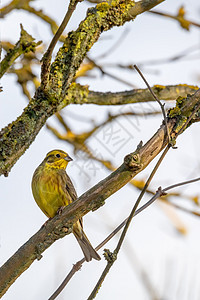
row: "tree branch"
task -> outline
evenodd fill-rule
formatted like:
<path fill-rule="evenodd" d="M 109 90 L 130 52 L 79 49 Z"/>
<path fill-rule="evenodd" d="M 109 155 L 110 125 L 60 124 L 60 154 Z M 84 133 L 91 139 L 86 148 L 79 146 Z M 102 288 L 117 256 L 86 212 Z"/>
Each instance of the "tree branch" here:
<path fill-rule="evenodd" d="M 40 41 L 36 43 L 34 42 L 34 38 L 30 35 L 24 30 L 22 25 L 20 25 L 21 27 L 21 32 L 19 41 L 16 44 L 13 49 L 10 49 L 8 50 L 6 55 L 0 64 L 0 79 L 3 75 L 9 68 L 14 62 L 21 54 L 30 52 L 30 51 L 34 52 L 36 47 L 41 44 L 41 41 Z"/>
<path fill-rule="evenodd" d="M 122 187 L 146 166 L 161 149 L 162 145 L 166 143 L 167 137 L 165 137 L 165 126 L 161 126 L 159 132 L 156 137 L 154 137 L 145 145 L 133 153 L 126 156 L 125 161 L 117 170 L 110 174 L 110 175 L 84 194 L 76 201 L 66 207 L 61 215 L 57 215 L 44 226 L 19 249 L 0 269 L 0 296 L 4 294 L 9 287 L 32 263 L 36 259 L 40 259 L 43 252 L 58 239 L 64 237 L 68 232 L 70 234 L 73 223 L 90 211 L 94 211 L 104 204 L 105 199 L 106 199 Z M 172 122 L 170 129 L 172 129 L 174 122 Z"/>
<path fill-rule="evenodd" d="M 144 169 L 158 154 L 167 145 L 168 138 L 165 125 L 161 125 L 161 126 L 155 135 L 143 146 L 140 144 L 134 152 L 126 156 L 122 165 L 115 171 L 84 194 L 77 200 L 63 209 L 63 213 L 60 215 L 56 215 L 53 219 L 49 220 L 45 227 L 43 227 L 8 260 L 0 269 L 0 295 L 3 295 L 9 287 L 32 263 L 36 258 L 40 259 L 42 251 L 43 252 L 58 239 L 63 237 L 67 234 L 71 232 L 72 226 L 78 219 L 86 214 L 90 211 L 94 211 L 104 204 L 105 200 L 118 190 L 128 183 L 133 177 Z M 170 134 L 172 137 L 176 136 L 183 124 L 183 118 L 186 120 L 190 118 L 190 114 L 195 110 L 197 103 L 200 103 L 200 88 L 193 96 L 189 96 L 190 100 L 186 99 L 181 102 L 179 109 L 182 114 L 168 118 L 168 127 Z"/>
<path fill-rule="evenodd" d="M 200 25 L 199 23 L 188 20 L 185 17 L 185 10 L 183 6 L 182 5 L 179 10 L 177 15 L 173 15 L 156 11 L 150 11 L 150 13 L 155 14 L 169 18 L 170 18 L 179 22 L 180 26 L 184 29 L 189 30 L 191 25 L 198 27 L 200 27 Z"/>
<path fill-rule="evenodd" d="M 184 185 L 200 181 L 200 177 L 188 181 L 182 182 L 166 188 L 164 189 L 158 188 L 157 192 L 156 193 L 152 193 L 153 195 L 154 196 L 138 209 L 136 211 L 134 215 L 134 217 L 140 213 L 145 209 L 155 202 L 158 198 L 162 201 L 167 203 L 167 204 L 184 211 L 185 212 L 192 214 L 199 217 L 200 215 L 198 212 L 189 210 L 181 206 L 177 205 L 173 203 L 168 200 L 161 198 L 161 197 L 167 190 Z M 85 258 L 81 259 L 81 260 L 74 264 L 71 270 L 57 289 L 51 296 L 48 300 L 53 300 L 58 296 L 68 283 L 73 276 L 74 276 L 77 271 L 79 271 L 82 266 L 82 264 L 86 262 Z M 126 223 L 128 219 L 128 217 L 119 225 L 94 249 L 97 251 L 101 248 L 115 235 L 121 230 Z M 168 196 L 174 193 L 169 193 L 171 194 L 167 194 Z"/>
<path fill-rule="evenodd" d="M 135 89 L 133 90 L 114 93 L 108 92 L 104 93 L 100 92 L 89 91 L 87 98 L 85 98 L 85 102 L 80 96 L 77 103 L 81 104 L 85 103 L 86 104 L 111 105 L 120 105 L 134 103 L 138 103 L 154 101 L 154 99 L 150 93 L 148 89 Z M 180 96 L 185 98 L 189 94 L 193 93 L 198 87 L 186 85 L 180 85 L 171 85 L 167 86 L 157 85 L 153 86 L 152 89 L 160 101 L 161 100 L 173 100 Z"/>
<path fill-rule="evenodd" d="M 124 92 L 114 93 L 105 93 L 89 91 L 87 87 L 82 86 L 78 84 L 73 83 L 68 90 L 67 97 L 60 103 L 58 107 L 54 106 L 54 102 L 53 99 L 49 99 L 46 94 L 43 93 L 41 89 L 38 89 L 35 97 L 29 103 L 22 114 L 17 120 L 0 131 L 0 175 L 2 174 L 7 175 L 15 163 L 34 140 L 38 133 L 49 117 L 70 103 L 81 104 L 115 105 L 120 105 L 124 104 L 150 101 L 154 101 L 154 100 L 148 89 L 138 89 Z M 152 88 L 159 100 L 173 100 L 178 96 L 183 97 L 194 92 L 199 87 L 185 85 L 165 86 L 156 85 Z"/>
<path fill-rule="evenodd" d="M 54 48 L 64 30 L 68 23 L 75 9 L 78 2 L 83 1 L 81 0 L 71 0 L 69 4 L 68 9 L 62 22 L 52 39 L 50 44 L 47 50 L 44 55 L 42 60 L 41 75 L 41 85 L 45 91 L 47 85 L 49 81 L 49 76 L 51 59 Z"/>
<path fill-rule="evenodd" d="M 4 6 L 4 7 L 1 8 L 1 11 L 0 18 L 2 18 L 7 14 L 11 12 L 12 10 L 17 9 L 21 9 L 23 6 L 28 5 L 31 0 L 12 0 L 9 4 Z"/>
<path fill-rule="evenodd" d="M 168 144 L 159 159 L 149 176 L 131 211 L 121 235 L 116 247 L 114 251 L 112 252 L 111 252 L 107 249 L 104 250 L 104 255 L 107 261 L 107 264 L 102 273 L 96 285 L 87 300 L 91 300 L 95 298 L 99 289 L 102 285 L 102 284 L 110 269 L 116 260 L 118 254 L 126 235 L 131 222 L 136 212 L 136 210 L 151 181 L 162 161 L 172 145 L 170 142 L 171 138 L 169 137 L 169 133 L 167 129 L 169 127 L 168 126 L 165 122 L 166 128 L 166 130 L 168 138 Z M 200 107 L 200 102 L 195 108 L 187 120 L 176 133 L 174 137 L 175 140 L 177 136 L 182 133 L 189 123 L 192 118 Z M 189 183 L 199 181 L 200 177 L 195 179 L 191 180 L 177 184 L 171 186 L 171 187 L 175 187 Z M 157 190 L 160 191 L 160 196 L 165 194 L 166 189 L 167 190 L 171 188 L 169 187 L 163 190 L 160 188 Z M 200 96 L 200 89 L 198 93 L 198 91 L 194 94 L 193 101 L 195 101 L 195 94 L 199 94 Z M 185 107 L 185 108 L 188 107 L 188 103 Z"/>
<path fill-rule="evenodd" d="M 33 141 L 40 130 L 50 116 L 68 104 L 67 100 L 68 90 L 72 82 L 76 72 L 87 53 L 93 45 L 98 39 L 101 33 L 115 26 L 121 26 L 126 22 L 134 19 L 139 14 L 164 1 L 165 0 L 145 0 L 135 3 L 130 0 L 122 3 L 118 1 L 109 4 L 104 2 L 89 10 L 84 21 L 81 22 L 78 29 L 74 32 L 69 33 L 64 44 L 59 50 L 55 60 L 51 65 L 48 88 L 44 91 L 39 87 L 34 97 L 29 103 L 22 114 L 17 120 L 5 127 L 0 133 L 0 174 L 7 176 L 12 167 Z"/>

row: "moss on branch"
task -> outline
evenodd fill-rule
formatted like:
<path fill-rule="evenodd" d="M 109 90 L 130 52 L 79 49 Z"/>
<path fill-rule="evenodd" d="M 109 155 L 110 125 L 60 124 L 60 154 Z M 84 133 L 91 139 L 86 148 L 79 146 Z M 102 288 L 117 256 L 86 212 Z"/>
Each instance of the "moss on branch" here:
<path fill-rule="evenodd" d="M 16 44 L 13 49 L 8 50 L 8 51 L 5 57 L 0 64 L 0 79 L 3 75 L 9 68 L 14 62 L 21 54 L 31 52 L 29 51 L 35 52 L 35 48 L 42 43 L 40 42 L 42 41 L 36 42 L 38 43 L 34 42 L 34 38 L 30 35 L 24 30 L 22 24 L 21 27 L 21 32 L 19 41 Z"/>
<path fill-rule="evenodd" d="M 81 22 L 77 30 L 70 33 L 66 39 L 64 44 L 59 50 L 55 60 L 52 64 L 49 79 L 48 88 L 43 93 L 40 87 L 36 92 L 35 96 L 28 105 L 20 117 L 3 129 L 0 133 L 0 174 L 7 175 L 17 160 L 21 156 L 34 140 L 39 131 L 51 115 L 62 108 L 69 103 L 69 98 L 72 99 L 67 91 L 72 83 L 74 76 L 85 56 L 92 46 L 98 39 L 102 32 L 115 26 L 119 26 L 133 19 L 139 14 L 147 10 L 160 3 L 165 0 L 145 0 L 134 3 L 134 1 L 128 0 L 124 1 L 114 1 L 109 4 L 102 3 L 89 10 L 84 21 Z"/>
<path fill-rule="evenodd" d="M 30 266 L 35 259 L 40 258 L 42 253 L 53 243 L 60 238 L 71 232 L 72 225 L 80 218 L 92 210 L 92 211 L 104 204 L 105 200 L 128 183 L 131 179 L 148 165 L 162 150 L 166 145 L 168 141 L 168 137 L 165 125 L 162 125 L 153 136 L 145 145 L 140 144 L 134 152 L 126 156 L 122 165 L 108 176 L 81 196 L 76 201 L 64 208 L 61 215 L 56 215 L 53 219 L 49 220 L 45 227 L 43 227 L 20 248 L 0 269 L 0 296 L 2 296 L 13 282 Z M 185 105 L 182 106 L 181 110 L 181 114 L 187 118 L 194 110 L 197 104 L 199 105 L 200 101 L 200 88 L 195 94 L 190 97 L 190 101 L 184 101 Z M 177 134 L 177 129 L 183 122 L 176 116 L 172 118 L 168 118 L 168 128 L 172 137 Z"/>
<path fill-rule="evenodd" d="M 66 96 L 59 108 L 59 110 L 66 106 L 66 104 L 85 104 L 108 105 L 119 105 L 139 103 L 144 103 L 148 102 L 155 101 L 148 88 L 144 89 L 135 89 L 127 91 L 119 92 L 98 92 L 89 90 L 88 86 L 83 86 L 76 83 L 72 83 L 69 88 Z M 199 89 L 198 86 L 194 86 L 185 84 L 180 84 L 176 85 L 169 85 L 165 86 L 157 85 L 153 86 L 152 89 L 160 101 L 161 100 L 165 100 L 165 101 L 178 99 L 178 97 L 182 98 L 187 96 L 188 94 L 192 94 Z"/>
<path fill-rule="evenodd" d="M 120 1 L 111 2 L 111 4 L 105 3 L 100 3 L 94 8 L 88 10 L 87 16 L 84 21 L 81 22 L 77 30 L 69 33 L 67 37 L 63 46 L 59 50 L 55 60 L 51 66 L 50 77 L 50 89 L 53 94 L 58 98 L 63 98 L 77 71 L 81 63 L 90 49 L 97 40 L 102 32 L 108 30 L 114 26 L 119 26 L 123 25 L 126 21 L 130 21 L 131 19 L 129 11 L 135 5 L 134 1 L 127 0 L 124 2 L 120 3 Z"/>
<path fill-rule="evenodd" d="M 34 140 L 37 135 L 39 131 L 45 123 L 48 117 L 50 117 L 56 110 L 56 106 L 53 105 L 53 101 L 45 95 L 43 93 L 39 88 L 35 97 L 28 105 L 24 110 L 21 116 L 18 117 L 16 121 L 10 124 L 0 131 L 0 174 L 7 176 L 9 171 L 18 159 L 25 151 L 29 147 L 30 143 Z"/>
<path fill-rule="evenodd" d="M 48 118 L 68 104 L 78 104 L 91 103 L 101 105 L 115 105 L 151 101 L 155 101 L 147 89 L 141 89 L 117 93 L 101 93 L 89 91 L 87 86 L 82 86 L 76 83 L 72 83 L 65 98 L 58 105 L 55 99 L 43 93 L 41 89 L 38 89 L 34 99 L 32 99 L 20 117 L 14 122 L 5 127 L 0 133 L 0 174 L 7 175 L 9 171 L 18 159 L 25 151 L 34 140 L 40 130 Z M 195 87 L 184 85 L 178 85 L 174 86 L 167 86 L 162 88 L 155 87 L 154 91 L 157 95 L 159 99 L 166 100 L 171 100 L 175 98 L 179 95 L 183 97 L 197 89 L 197 87 Z M 169 112 L 169 117 L 175 117 L 180 115 L 180 109 L 177 110 L 177 106 L 182 98 L 178 98 L 176 107 Z"/>
<path fill-rule="evenodd" d="M 148 89 L 136 89 L 128 91 L 114 93 L 108 92 L 106 93 L 90 91 L 87 98 L 78 98 L 79 104 L 85 103 L 89 104 L 108 105 L 122 105 L 126 104 L 144 102 L 155 101 Z M 196 86 L 193 86 L 180 84 L 178 85 L 163 86 L 157 85 L 153 86 L 152 89 L 160 101 L 161 100 L 175 100 L 178 96 L 185 97 L 188 95 L 186 94 L 191 94 L 199 88 Z"/>

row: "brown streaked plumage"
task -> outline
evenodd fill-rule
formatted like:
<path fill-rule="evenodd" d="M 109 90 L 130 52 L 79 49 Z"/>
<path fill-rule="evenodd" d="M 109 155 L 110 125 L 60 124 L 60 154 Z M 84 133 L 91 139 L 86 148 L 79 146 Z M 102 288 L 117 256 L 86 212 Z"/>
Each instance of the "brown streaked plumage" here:
<path fill-rule="evenodd" d="M 37 204 L 46 216 L 50 218 L 54 217 L 57 212 L 61 207 L 66 206 L 71 203 L 77 199 L 77 195 L 73 185 L 70 179 L 65 170 L 68 164 L 68 162 L 72 160 L 68 154 L 61 150 L 53 150 L 48 153 L 43 161 L 34 172 L 32 180 L 32 190 L 34 198 Z M 97 252 L 93 248 L 83 230 L 82 219 L 79 219 L 78 222 L 73 225 L 73 232 L 84 254 L 86 261 L 89 261 L 93 258 L 97 260 L 101 259 Z"/>

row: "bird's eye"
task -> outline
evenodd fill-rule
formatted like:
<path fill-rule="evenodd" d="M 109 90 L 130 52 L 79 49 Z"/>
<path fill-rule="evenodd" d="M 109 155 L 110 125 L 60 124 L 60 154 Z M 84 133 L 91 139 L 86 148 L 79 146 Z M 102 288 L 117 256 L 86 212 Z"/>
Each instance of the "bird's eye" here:
<path fill-rule="evenodd" d="M 56 154 L 56 157 L 59 158 L 60 158 L 60 154 Z"/>

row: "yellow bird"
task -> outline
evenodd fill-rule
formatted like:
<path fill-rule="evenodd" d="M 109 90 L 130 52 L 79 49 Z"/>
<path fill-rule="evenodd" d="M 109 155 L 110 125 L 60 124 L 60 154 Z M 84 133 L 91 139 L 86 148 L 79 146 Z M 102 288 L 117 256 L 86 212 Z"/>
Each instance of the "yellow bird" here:
<path fill-rule="evenodd" d="M 61 207 L 68 205 L 77 199 L 77 195 L 74 187 L 70 179 L 65 170 L 68 164 L 72 159 L 68 154 L 61 150 L 54 150 L 49 152 L 48 152 L 45 158 L 35 171 L 33 175 L 32 182 L 32 192 L 35 200 L 37 204 L 43 212 L 48 218 L 53 218 Z M 84 254 L 86 261 L 89 261 L 93 258 L 97 260 L 101 259 L 97 252 L 93 248 L 83 230 L 82 219 L 79 219 L 73 226 L 73 232 Z"/>

